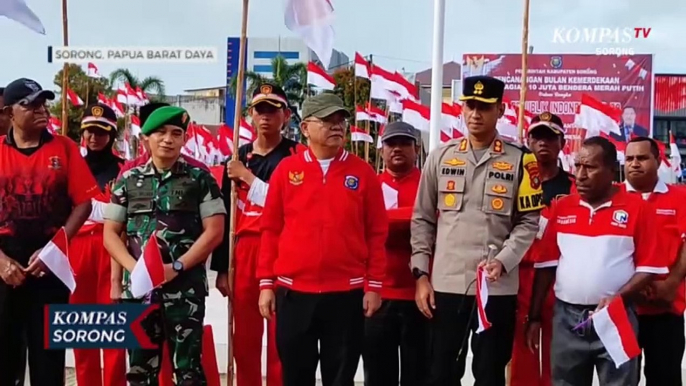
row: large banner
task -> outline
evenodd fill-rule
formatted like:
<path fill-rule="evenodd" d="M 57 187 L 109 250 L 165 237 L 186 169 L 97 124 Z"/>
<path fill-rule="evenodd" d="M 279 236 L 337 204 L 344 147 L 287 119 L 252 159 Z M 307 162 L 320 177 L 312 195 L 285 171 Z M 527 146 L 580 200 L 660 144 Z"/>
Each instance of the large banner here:
<path fill-rule="evenodd" d="M 653 113 L 652 109 L 653 81 L 653 64 L 652 55 L 613 56 L 578 54 L 551 55 L 547 54 L 530 54 L 528 58 L 526 109 L 534 114 L 549 111 L 560 116 L 568 128 L 572 128 L 576 108 L 580 103 L 582 93 L 615 106 L 623 111 L 620 136 L 616 136 L 616 140 L 625 141 L 629 139 L 631 134 L 639 136 L 652 136 Z M 522 66 L 521 54 L 467 54 L 463 56 L 462 77 L 477 75 L 489 75 L 500 79 L 506 83 L 505 99 L 517 104 L 520 97 Z"/>

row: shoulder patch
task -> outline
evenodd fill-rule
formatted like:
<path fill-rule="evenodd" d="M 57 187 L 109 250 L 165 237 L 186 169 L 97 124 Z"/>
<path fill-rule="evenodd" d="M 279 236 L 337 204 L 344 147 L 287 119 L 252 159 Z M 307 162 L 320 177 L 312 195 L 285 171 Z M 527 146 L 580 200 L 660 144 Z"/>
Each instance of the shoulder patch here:
<path fill-rule="evenodd" d="M 534 153 L 523 153 L 521 173 L 522 173 L 521 180 L 518 191 L 518 211 L 523 212 L 535 211 L 544 208 L 543 194 L 540 175 L 537 162 Z"/>

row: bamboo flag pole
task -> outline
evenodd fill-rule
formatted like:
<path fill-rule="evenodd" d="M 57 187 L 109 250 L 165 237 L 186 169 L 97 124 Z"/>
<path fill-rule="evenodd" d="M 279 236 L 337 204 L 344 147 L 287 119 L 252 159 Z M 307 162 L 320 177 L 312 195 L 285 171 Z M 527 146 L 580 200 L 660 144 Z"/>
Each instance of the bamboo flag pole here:
<path fill-rule="evenodd" d="M 520 142 L 524 143 L 524 134 L 525 104 L 528 85 L 527 84 L 528 54 L 529 6 L 531 0 L 524 0 L 523 32 L 522 41 L 522 77 L 520 93 L 518 120 L 518 125 Z"/>
<path fill-rule="evenodd" d="M 365 162 L 369 163 L 369 159 L 370 145 L 368 142 L 365 142 L 365 148 L 364 146 L 365 156 Z M 371 93 L 371 83 L 370 85 L 370 94 L 367 106 L 366 105 L 367 112 L 368 114 L 370 109 L 372 100 Z M 371 116 L 369 120 L 367 120 L 367 124 L 366 128 L 367 130 L 367 134 L 371 134 Z M 373 68 L 373 55 L 370 54 L 369 59 L 369 67 L 370 73 L 372 66 Z M 370 81 L 371 82 L 371 78 Z"/>
<path fill-rule="evenodd" d="M 355 72 L 355 66 L 353 63 L 352 71 L 353 93 L 353 100 L 354 112 L 353 110 L 354 118 L 354 126 L 358 128 L 357 113 L 357 78 Z M 352 143 L 353 147 L 354 153 L 359 156 L 358 151 L 358 142 L 356 141 Z"/>
<path fill-rule="evenodd" d="M 62 90 L 61 94 L 62 114 L 62 135 L 67 135 L 68 129 L 68 116 L 67 112 L 68 108 L 67 98 L 68 80 L 68 63 L 65 62 L 63 68 Z M 67 4 L 67 0 L 62 0 L 63 32 L 63 44 L 65 47 L 68 46 L 68 21 Z"/>
<path fill-rule="evenodd" d="M 233 317 L 231 297 L 233 297 L 234 277 L 235 233 L 237 214 L 237 186 L 236 182 L 232 182 L 231 187 L 231 205 L 229 237 L 228 275 L 230 295 L 228 303 L 228 356 L 227 377 L 228 385 L 233 385 L 234 374 L 233 337 Z M 240 127 L 242 112 L 242 103 L 244 91 L 244 86 L 246 53 L 248 12 L 249 0 L 243 0 L 243 7 L 239 53 L 239 65 L 237 77 L 235 97 L 235 112 L 232 160 L 238 160 L 239 138 Z"/>

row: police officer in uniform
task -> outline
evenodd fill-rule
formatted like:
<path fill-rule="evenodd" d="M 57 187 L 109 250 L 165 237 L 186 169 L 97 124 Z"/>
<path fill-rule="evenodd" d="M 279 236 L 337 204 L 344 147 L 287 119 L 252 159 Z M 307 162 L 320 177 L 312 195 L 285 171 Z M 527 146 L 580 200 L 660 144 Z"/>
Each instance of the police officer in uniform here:
<path fill-rule="evenodd" d="M 541 181 L 535 156 L 523 147 L 507 142 L 498 135 L 496 124 L 505 111 L 502 102 L 504 83 L 492 77 L 476 76 L 464 79 L 463 100 L 463 117 L 469 132 L 466 138 L 451 141 L 432 151 L 427 160 L 421 178 L 411 224 L 412 270 L 417 280 L 416 301 L 420 310 L 430 321 L 430 367 L 425 386 L 439 386 L 459 384 L 455 363 L 469 332 L 478 328 L 475 282 L 477 267 L 482 265 L 487 276 L 489 295 L 485 312 L 491 327 L 472 337 L 473 362 L 472 370 L 477 386 L 505 386 L 505 368 L 510 360 L 514 336 L 518 286 L 518 265 L 538 232 L 539 210 L 543 207 Z"/>

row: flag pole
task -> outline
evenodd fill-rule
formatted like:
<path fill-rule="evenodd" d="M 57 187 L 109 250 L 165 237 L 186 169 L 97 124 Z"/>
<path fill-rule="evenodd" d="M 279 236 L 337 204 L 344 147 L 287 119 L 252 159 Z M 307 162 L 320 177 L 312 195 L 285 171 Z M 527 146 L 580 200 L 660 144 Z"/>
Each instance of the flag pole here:
<path fill-rule="evenodd" d="M 367 142 L 365 142 L 364 150 L 365 154 L 365 162 L 369 163 L 369 158 L 370 144 Z M 365 107 L 368 116 L 370 111 L 372 101 L 371 92 L 371 84 L 370 85 L 370 93 L 369 98 L 367 104 Z M 373 65 L 373 54 L 370 54 L 369 59 L 369 67 L 368 74 L 371 78 L 371 72 Z M 371 117 L 369 116 L 366 125 L 366 130 L 367 134 L 371 134 Z M 378 130 L 377 135 L 378 137 Z"/>
<path fill-rule="evenodd" d="M 233 316 L 232 301 L 234 286 L 234 269 L 235 245 L 235 234 L 237 215 L 237 185 L 235 181 L 232 181 L 231 188 L 231 202 L 229 240 L 228 273 L 229 286 L 230 294 L 228 304 L 228 356 L 227 377 L 228 385 L 233 385 L 234 373 L 233 327 Z M 247 44 L 247 29 L 249 0 L 243 0 L 242 19 L 239 52 L 239 64 L 237 79 L 234 127 L 232 160 L 238 160 L 238 154 L 241 122 L 244 91 L 243 85 L 245 76 L 246 48 Z"/>
<path fill-rule="evenodd" d="M 523 32 L 522 41 L 522 78 L 520 91 L 520 95 L 518 117 L 518 122 L 519 138 L 521 143 L 524 143 L 524 133 L 525 105 L 527 90 L 528 51 L 529 11 L 530 0 L 524 0 Z"/>
<path fill-rule="evenodd" d="M 61 94 L 62 114 L 62 135 L 66 136 L 68 131 L 68 112 L 67 114 L 68 107 L 66 90 L 68 89 L 68 64 L 69 63 L 65 62 L 63 68 L 62 90 Z M 67 0 L 62 0 L 62 14 L 63 40 L 63 44 L 65 47 L 68 46 L 68 23 Z"/>
<path fill-rule="evenodd" d="M 429 151 L 436 149 L 440 142 L 442 107 L 443 71 L 444 30 L 445 14 L 445 0 L 434 0 L 433 43 L 431 89 L 430 122 L 429 143 Z"/>

